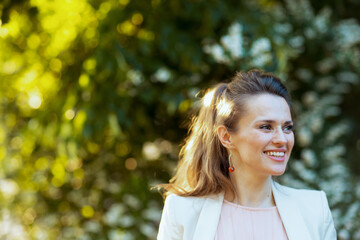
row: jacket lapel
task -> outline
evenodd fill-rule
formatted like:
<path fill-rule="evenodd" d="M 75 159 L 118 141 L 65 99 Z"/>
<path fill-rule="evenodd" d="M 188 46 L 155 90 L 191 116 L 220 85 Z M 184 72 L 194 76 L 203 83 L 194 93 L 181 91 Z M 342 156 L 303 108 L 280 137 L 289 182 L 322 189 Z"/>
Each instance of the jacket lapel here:
<path fill-rule="evenodd" d="M 278 210 L 286 231 L 289 240 L 304 240 L 311 239 L 311 237 L 300 211 L 300 210 L 292 198 L 287 194 L 285 189 L 279 184 L 273 181 L 272 182 L 272 189 L 274 197 Z M 205 201 L 199 216 L 193 237 L 193 239 L 198 240 L 214 240 L 216 232 L 220 216 L 222 204 L 224 198 L 224 194 L 218 194 L 205 198 L 204 202 Z"/>
<path fill-rule="evenodd" d="M 285 191 L 280 184 L 276 183 L 273 180 L 272 185 L 272 189 L 275 201 L 281 218 L 288 236 L 289 240 L 298 240 L 311 239 L 310 233 L 309 233 L 299 209 L 295 202 L 287 195 Z"/>
<path fill-rule="evenodd" d="M 222 205 L 224 197 L 224 194 L 220 194 L 216 195 L 213 195 L 209 197 L 206 198 L 197 222 L 193 238 L 195 240 L 213 240 L 215 237 L 220 216 L 221 210 Z"/>

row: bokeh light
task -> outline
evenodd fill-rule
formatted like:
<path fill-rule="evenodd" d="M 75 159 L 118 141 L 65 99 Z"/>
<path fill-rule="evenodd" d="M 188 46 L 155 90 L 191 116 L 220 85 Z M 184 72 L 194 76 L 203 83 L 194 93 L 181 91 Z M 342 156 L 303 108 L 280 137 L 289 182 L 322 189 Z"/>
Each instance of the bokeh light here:
<path fill-rule="evenodd" d="M 309 1 L 234 1 L 230 4 L 224 1 L 169 1 L 157 0 L 145 1 L 115 0 L 94 1 L 84 0 L 31 0 L 27 1 L 1 1 L 0 7 L 0 239 L 18 240 L 81 239 L 155 239 L 163 205 L 161 195 L 149 189 L 157 184 L 168 182 L 176 168 L 180 148 L 188 131 L 188 121 L 201 103 L 211 108 L 214 92 L 210 92 L 200 101 L 207 88 L 221 81 L 227 82 L 234 72 L 256 67 L 273 72 L 282 79 L 292 92 L 296 143 L 286 174 L 278 180 L 292 187 L 321 189 L 326 192 L 338 232 L 338 239 L 360 239 L 359 185 L 360 165 L 359 107 L 357 103 L 360 95 L 360 43 L 359 4 L 355 1 L 325 1 L 321 3 Z M 231 108 L 224 100 L 218 113 L 228 115 Z"/>

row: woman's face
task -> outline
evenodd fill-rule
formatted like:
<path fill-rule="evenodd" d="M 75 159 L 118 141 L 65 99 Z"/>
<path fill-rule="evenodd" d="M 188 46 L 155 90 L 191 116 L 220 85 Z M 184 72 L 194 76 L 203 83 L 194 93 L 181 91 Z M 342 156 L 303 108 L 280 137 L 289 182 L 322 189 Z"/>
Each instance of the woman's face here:
<path fill-rule="evenodd" d="M 238 131 L 230 135 L 231 143 L 234 145 L 232 163 L 235 167 L 235 171 L 246 172 L 264 176 L 275 175 L 280 175 L 284 173 L 289 158 L 294 144 L 293 124 L 289 107 L 284 98 L 269 94 L 260 94 L 249 97 L 245 105 L 245 113 L 238 123 Z"/>

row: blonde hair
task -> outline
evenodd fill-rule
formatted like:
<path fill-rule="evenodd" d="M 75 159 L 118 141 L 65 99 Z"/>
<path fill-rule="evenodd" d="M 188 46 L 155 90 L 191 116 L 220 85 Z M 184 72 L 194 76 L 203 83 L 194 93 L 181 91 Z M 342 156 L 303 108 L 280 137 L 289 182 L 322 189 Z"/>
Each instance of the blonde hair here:
<path fill-rule="evenodd" d="M 165 198 L 170 193 L 174 193 L 180 196 L 205 196 L 222 192 L 234 193 L 233 185 L 231 183 L 229 173 L 228 151 L 221 143 L 217 134 L 217 126 L 224 125 L 229 132 L 237 132 L 237 122 L 243 114 L 246 114 L 245 102 L 249 96 L 264 93 L 276 95 L 284 98 L 290 106 L 290 97 L 286 88 L 281 82 L 280 79 L 271 74 L 258 70 L 252 70 L 246 73 L 240 72 L 235 75 L 230 83 L 221 83 L 208 90 L 202 99 L 198 115 L 192 119 L 188 136 L 179 153 L 179 161 L 175 176 L 169 182 L 169 184 L 162 184 L 158 186 Z"/>

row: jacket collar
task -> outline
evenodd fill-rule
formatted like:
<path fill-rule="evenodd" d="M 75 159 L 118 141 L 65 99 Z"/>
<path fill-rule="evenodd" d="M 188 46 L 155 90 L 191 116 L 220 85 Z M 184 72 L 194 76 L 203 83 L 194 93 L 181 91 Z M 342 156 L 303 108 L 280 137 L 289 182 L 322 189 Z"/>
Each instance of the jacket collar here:
<path fill-rule="evenodd" d="M 281 185 L 273 181 L 272 182 L 272 190 L 276 204 L 287 234 L 289 240 L 296 240 L 311 239 L 310 233 L 308 231 L 303 218 L 298 207 L 292 198 L 283 190 Z M 199 216 L 193 239 L 200 240 L 211 240 L 215 238 L 217 227 L 219 220 L 224 197 L 223 193 L 216 195 L 212 195 L 205 198 L 203 206 Z"/>
<path fill-rule="evenodd" d="M 300 210 L 294 201 L 295 200 L 288 195 L 285 191 L 284 187 L 277 183 L 272 180 L 272 190 L 275 201 L 277 207 L 284 226 L 289 240 L 296 240 L 311 239 L 310 234 L 306 226 L 303 218 L 301 214 Z"/>
<path fill-rule="evenodd" d="M 220 216 L 222 204 L 223 204 L 224 195 L 225 194 L 221 193 L 217 195 L 212 195 L 206 198 L 198 219 L 193 239 L 200 240 L 213 240 L 215 237 Z"/>

